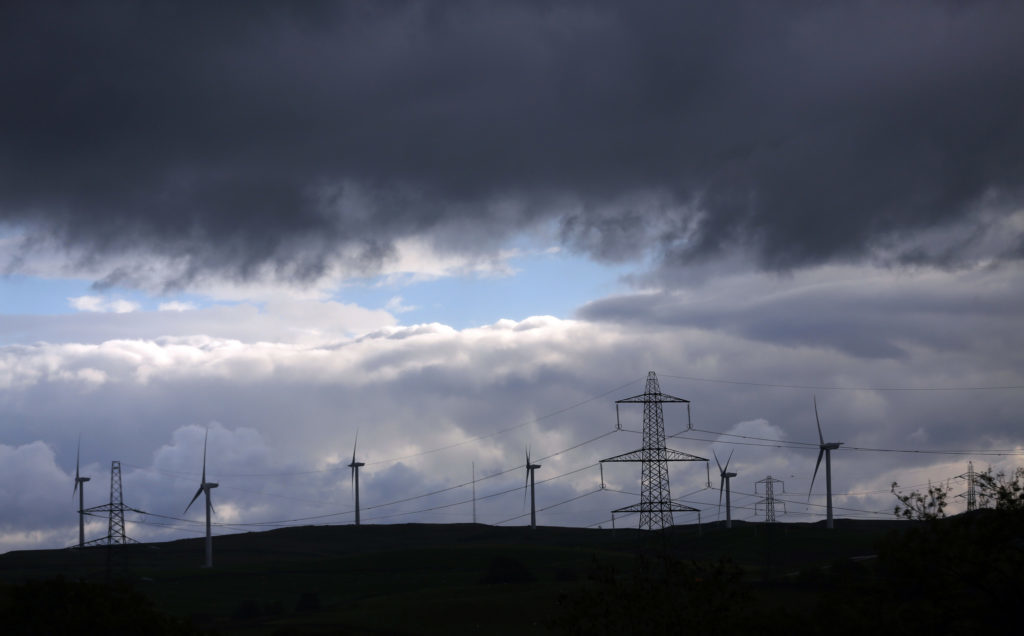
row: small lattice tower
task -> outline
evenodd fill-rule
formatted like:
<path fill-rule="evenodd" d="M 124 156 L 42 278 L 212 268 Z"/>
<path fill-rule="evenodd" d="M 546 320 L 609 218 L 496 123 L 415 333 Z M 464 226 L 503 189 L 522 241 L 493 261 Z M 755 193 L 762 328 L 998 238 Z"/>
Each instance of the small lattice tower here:
<path fill-rule="evenodd" d="M 128 542 L 125 532 L 124 512 L 126 507 L 123 502 L 123 497 L 120 462 L 112 461 L 111 476 L 108 533 L 108 543 L 117 544 L 124 544 Z"/>
<path fill-rule="evenodd" d="M 764 498 L 755 504 L 755 512 L 758 506 L 764 506 L 765 518 L 766 523 L 776 523 L 776 504 L 781 503 L 785 512 L 785 502 L 777 502 L 775 495 L 775 485 L 780 484 L 784 489 L 784 481 L 776 479 L 769 475 L 765 478 L 755 483 L 755 493 L 757 490 L 757 486 L 762 484 L 764 492 Z"/>
<path fill-rule="evenodd" d="M 644 404 L 643 425 L 643 445 L 641 449 L 606 459 L 600 462 L 641 462 L 641 502 L 611 512 L 616 513 L 640 513 L 639 529 L 662 529 L 673 525 L 673 512 L 695 512 L 699 510 L 672 501 L 669 482 L 668 461 L 707 461 L 707 459 L 667 448 L 664 424 L 663 403 L 684 403 L 689 404 L 689 400 L 661 393 L 656 373 L 652 370 L 647 377 L 645 390 L 643 394 L 616 401 L 616 405 L 627 403 L 640 403 Z"/>
<path fill-rule="evenodd" d="M 109 503 L 87 509 L 84 513 L 100 513 L 104 512 L 108 514 L 108 534 L 104 537 L 86 542 L 84 545 L 110 545 L 136 543 L 134 539 L 126 536 L 124 516 L 125 511 L 142 512 L 124 505 L 123 497 L 120 461 L 112 461 L 111 474 L 110 497 Z"/>
<path fill-rule="evenodd" d="M 976 484 L 976 473 L 973 467 L 973 461 L 968 463 L 968 471 L 964 474 L 958 476 L 967 480 L 967 491 L 957 496 L 966 498 L 967 511 L 973 511 L 977 509 Z"/>

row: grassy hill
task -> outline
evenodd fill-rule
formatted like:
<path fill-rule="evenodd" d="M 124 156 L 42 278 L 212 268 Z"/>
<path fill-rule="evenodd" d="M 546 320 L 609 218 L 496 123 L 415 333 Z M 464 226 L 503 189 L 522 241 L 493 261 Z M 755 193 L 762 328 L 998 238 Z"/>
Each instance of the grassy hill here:
<path fill-rule="evenodd" d="M 751 524 L 739 522 L 729 531 L 718 525 L 676 527 L 664 532 L 644 532 L 633 529 L 522 528 L 461 524 L 446 525 L 312 526 L 214 537 L 214 569 L 202 569 L 203 539 L 74 550 L 21 551 L 0 555 L 0 581 L 11 584 L 62 577 L 68 581 L 122 581 L 152 601 L 157 611 L 186 620 L 199 628 L 234 633 L 462 633 L 485 630 L 490 633 L 541 633 L 552 628 L 551 620 L 597 571 L 636 572 L 640 557 L 657 558 L 666 554 L 681 562 L 711 563 L 725 558 L 736 564 L 750 585 L 790 578 L 840 560 L 874 554 L 876 541 L 895 528 L 907 528 L 905 521 L 839 521 L 833 532 L 817 524 Z"/>

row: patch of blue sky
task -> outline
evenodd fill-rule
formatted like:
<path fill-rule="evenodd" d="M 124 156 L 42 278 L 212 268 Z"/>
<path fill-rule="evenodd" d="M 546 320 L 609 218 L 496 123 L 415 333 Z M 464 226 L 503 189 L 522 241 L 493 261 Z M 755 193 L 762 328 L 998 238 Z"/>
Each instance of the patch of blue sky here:
<path fill-rule="evenodd" d="M 48 278 L 20 275 L 0 276 L 0 314 L 13 315 L 55 315 L 77 313 L 91 303 L 79 301 L 77 307 L 73 299 L 95 297 L 94 310 L 115 311 L 119 308 L 147 311 L 154 311 L 170 303 L 179 303 L 183 306 L 200 307 L 210 304 L 198 295 L 180 294 L 164 297 L 151 296 L 142 291 L 125 288 L 113 288 L 98 290 L 92 287 L 92 281 L 88 279 L 66 278 Z"/>
<path fill-rule="evenodd" d="M 509 264 L 514 271 L 508 275 L 472 275 L 412 281 L 379 277 L 349 283 L 337 291 L 335 300 L 375 309 L 387 309 L 395 315 L 401 324 L 437 322 L 459 329 L 491 324 L 501 319 L 521 320 L 535 315 L 550 315 L 559 318 L 572 318 L 577 308 L 589 301 L 623 291 L 628 287 L 621 277 L 636 270 L 638 264 L 604 264 L 564 251 L 549 253 L 534 253 L 510 259 Z"/>

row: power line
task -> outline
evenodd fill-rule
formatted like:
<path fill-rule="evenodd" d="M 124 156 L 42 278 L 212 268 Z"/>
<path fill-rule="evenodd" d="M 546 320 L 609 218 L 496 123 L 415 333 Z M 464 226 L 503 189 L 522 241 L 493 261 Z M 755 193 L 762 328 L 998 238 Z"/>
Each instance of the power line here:
<path fill-rule="evenodd" d="M 281 526 L 295 523 L 335 517 L 353 513 L 355 509 L 290 519 L 255 522 L 250 522 L 227 524 L 214 524 L 222 527 Z M 364 510 L 374 510 L 416 500 L 454 490 L 472 484 L 472 480 L 426 493 L 365 507 Z M 472 499 L 461 501 L 420 510 L 400 513 L 393 515 L 375 517 L 370 520 L 430 511 L 470 503 Z M 617 432 L 613 430 L 579 443 L 556 453 L 546 456 L 545 459 L 556 456 L 603 438 L 615 432 Z M 594 463 L 538 481 L 541 484 L 595 467 L 598 463 Z M 521 469 L 525 465 L 518 465 L 493 474 L 477 478 L 477 482 L 496 477 Z M 477 501 L 519 491 L 523 486 L 516 487 L 495 493 L 477 497 Z M 178 519 L 173 517 L 166 518 Z"/>
<path fill-rule="evenodd" d="M 1024 389 L 1024 385 L 966 386 L 936 387 L 853 387 L 818 385 L 796 385 L 738 380 L 717 379 L 677 375 L 661 374 L 665 377 L 699 382 L 754 386 L 770 388 L 783 388 L 788 389 L 832 391 L 887 391 L 891 392 L 942 391 L 978 391 L 1001 390 L 1019 390 Z"/>
<path fill-rule="evenodd" d="M 372 465 L 392 462 L 417 457 L 450 449 L 484 439 L 493 437 L 533 424 L 537 423 L 599 399 L 633 384 L 639 380 L 631 380 L 631 381 L 584 400 L 538 417 L 491 433 L 479 436 L 444 446 L 415 453 L 366 463 Z"/>
<path fill-rule="evenodd" d="M 597 395 L 537 417 L 496 431 L 457 442 L 447 445 L 400 456 L 367 462 L 367 466 L 389 463 L 436 453 L 507 433 L 546 420 L 604 397 L 610 394 L 621 390 L 641 380 L 636 378 L 626 383 L 607 390 Z M 327 473 L 337 471 L 346 466 L 340 464 L 329 468 L 305 471 L 295 471 L 268 473 L 217 473 L 217 478 L 232 477 L 276 477 L 295 476 Z M 124 465 L 143 470 L 184 477 L 193 477 L 195 473 L 178 472 L 124 463 Z M 538 462 L 579 447 L 575 446 L 563 450 L 559 452 L 539 459 Z"/>
<path fill-rule="evenodd" d="M 903 453 L 920 454 L 953 455 L 1015 456 L 1024 455 L 1024 450 L 1018 449 L 900 449 L 858 447 L 845 445 L 838 450 L 847 451 Z M 692 440 L 736 445 L 763 446 L 782 448 L 807 449 L 817 449 L 818 443 L 789 440 L 774 440 L 767 438 L 734 434 L 704 429 L 693 428 L 692 431 L 722 436 L 770 442 L 769 444 L 763 444 L 736 442 L 727 440 L 710 440 L 705 438 L 687 437 Z M 677 437 L 689 432 L 684 430 L 668 437 Z"/>
<path fill-rule="evenodd" d="M 539 509 L 539 511 L 545 511 L 583 498 L 597 493 L 602 491 L 601 487 L 596 489 L 549 506 Z M 499 522 L 493 525 L 500 525 L 531 514 L 532 513 L 527 512 Z"/>

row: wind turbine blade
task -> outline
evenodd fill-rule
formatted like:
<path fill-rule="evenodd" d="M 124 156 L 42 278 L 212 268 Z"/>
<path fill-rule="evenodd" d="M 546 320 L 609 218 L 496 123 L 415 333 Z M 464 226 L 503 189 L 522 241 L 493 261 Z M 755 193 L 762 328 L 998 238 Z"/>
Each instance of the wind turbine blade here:
<path fill-rule="evenodd" d="M 730 454 L 725 465 L 724 471 L 727 472 L 728 470 L 728 466 L 731 461 L 731 458 L 733 454 L 734 450 L 734 448 L 730 453 Z"/>
<path fill-rule="evenodd" d="M 720 462 L 718 458 L 717 459 L 717 454 L 713 448 L 713 454 L 720 473 L 724 472 L 724 471 Z"/>
<path fill-rule="evenodd" d="M 358 439 L 358 435 L 359 429 L 357 428 L 353 447 L 352 462 L 354 464 L 356 460 L 356 454 Z"/>
<path fill-rule="evenodd" d="M 216 512 L 214 507 L 212 503 L 212 499 L 208 492 L 207 494 L 207 502 L 211 511 L 212 514 L 216 514 Z"/>
<path fill-rule="evenodd" d="M 719 505 L 718 503 L 719 509 L 719 514 L 722 501 L 723 490 L 725 481 L 725 478 L 721 476 L 720 481 L 720 490 Z"/>
<path fill-rule="evenodd" d="M 79 463 L 80 457 L 80 435 L 78 441 L 78 446 L 76 452 L 76 464 L 75 481 L 73 489 L 73 498 L 77 491 L 80 481 Z"/>
<path fill-rule="evenodd" d="M 812 479 L 808 493 L 808 501 L 812 491 L 815 478 L 821 463 L 822 458 L 825 452 L 824 448 L 820 449 Z"/>
<path fill-rule="evenodd" d="M 814 396 L 814 408 L 817 426 L 818 431 L 819 435 L 820 444 L 823 445 L 825 444 L 822 432 L 820 425 L 820 421 L 816 404 L 816 396 Z"/>
<path fill-rule="evenodd" d="M 205 471 L 206 465 L 206 456 L 208 436 L 208 428 L 204 437 L 203 463 L 202 472 L 202 483 L 205 484 L 206 482 L 206 475 Z"/>
<path fill-rule="evenodd" d="M 196 492 L 194 496 L 186 508 L 183 514 L 187 512 L 191 506 L 196 500 L 203 492 L 203 486 L 201 485 Z"/>

